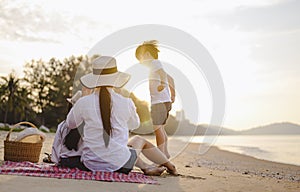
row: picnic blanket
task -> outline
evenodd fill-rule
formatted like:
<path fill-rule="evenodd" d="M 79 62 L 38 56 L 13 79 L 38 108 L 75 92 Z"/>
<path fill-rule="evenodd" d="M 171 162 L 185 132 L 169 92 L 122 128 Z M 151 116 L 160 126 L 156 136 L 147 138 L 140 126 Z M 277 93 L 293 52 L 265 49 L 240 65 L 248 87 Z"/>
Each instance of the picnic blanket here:
<path fill-rule="evenodd" d="M 133 183 L 154 184 L 158 184 L 158 182 L 151 177 L 138 172 L 131 172 L 127 175 L 122 173 L 112 172 L 105 172 L 101 171 L 93 172 L 82 171 L 76 168 L 70 169 L 72 168 L 64 168 L 53 165 L 45 164 L 39 164 L 28 162 L 19 162 L 5 161 L 0 167 L 0 174 L 11 175 L 29 176 L 40 177 L 56 178 L 63 179 L 69 179 L 92 180 L 100 181 L 119 182 L 129 182 Z"/>

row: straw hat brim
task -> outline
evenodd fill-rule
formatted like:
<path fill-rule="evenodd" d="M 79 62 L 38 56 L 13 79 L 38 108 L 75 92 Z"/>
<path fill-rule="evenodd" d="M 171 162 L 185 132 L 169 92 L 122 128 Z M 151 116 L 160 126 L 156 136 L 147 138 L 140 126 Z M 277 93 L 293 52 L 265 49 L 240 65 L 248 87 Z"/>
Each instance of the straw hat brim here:
<path fill-rule="evenodd" d="M 88 88 L 94 88 L 102 86 L 106 86 L 121 87 L 125 85 L 129 80 L 130 79 L 130 75 L 126 73 L 117 71 L 119 72 L 117 72 L 112 74 L 98 75 L 96 75 L 92 73 L 86 75 L 80 78 L 81 83 Z"/>

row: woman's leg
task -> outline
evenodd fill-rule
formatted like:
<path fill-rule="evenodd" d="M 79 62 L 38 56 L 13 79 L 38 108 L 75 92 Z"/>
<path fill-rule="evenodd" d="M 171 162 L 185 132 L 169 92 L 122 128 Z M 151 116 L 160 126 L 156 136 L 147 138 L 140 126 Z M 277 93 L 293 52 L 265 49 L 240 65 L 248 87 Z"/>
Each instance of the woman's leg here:
<path fill-rule="evenodd" d="M 154 129 L 156 138 L 157 147 L 165 154 L 168 159 L 170 158 L 170 157 L 167 146 L 168 140 L 168 138 L 164 128 L 164 125 L 154 125 Z"/>
<path fill-rule="evenodd" d="M 161 151 L 150 142 L 143 138 L 139 136 L 135 136 L 131 138 L 131 139 L 128 143 L 128 145 L 133 147 L 136 150 L 138 157 L 141 151 L 148 159 L 156 164 L 165 166 L 171 174 L 177 175 L 177 172 L 175 167 Z"/>

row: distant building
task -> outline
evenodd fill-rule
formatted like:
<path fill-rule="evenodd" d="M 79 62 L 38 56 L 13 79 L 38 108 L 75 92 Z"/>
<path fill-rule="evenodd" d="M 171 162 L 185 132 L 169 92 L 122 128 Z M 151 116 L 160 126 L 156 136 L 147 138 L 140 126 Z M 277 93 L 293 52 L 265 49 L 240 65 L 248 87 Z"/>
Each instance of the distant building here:
<path fill-rule="evenodd" d="M 184 117 L 184 111 L 180 110 L 182 111 L 176 111 L 176 119 L 177 121 L 181 121 Z"/>
<path fill-rule="evenodd" d="M 195 124 L 190 123 L 190 120 L 186 118 L 185 113 L 183 110 L 179 110 L 181 111 L 176 111 L 176 116 L 175 118 L 178 123 L 175 128 L 175 129 L 177 130 L 172 132 L 174 136 L 175 135 L 194 135 L 196 131 L 197 127 Z M 173 128 L 174 130 L 174 127 L 172 127 Z"/>
<path fill-rule="evenodd" d="M 180 122 L 187 122 L 185 123 L 190 122 L 188 121 L 190 120 L 186 119 L 185 114 L 186 113 L 182 110 L 178 111 L 176 111 L 176 120 Z"/>

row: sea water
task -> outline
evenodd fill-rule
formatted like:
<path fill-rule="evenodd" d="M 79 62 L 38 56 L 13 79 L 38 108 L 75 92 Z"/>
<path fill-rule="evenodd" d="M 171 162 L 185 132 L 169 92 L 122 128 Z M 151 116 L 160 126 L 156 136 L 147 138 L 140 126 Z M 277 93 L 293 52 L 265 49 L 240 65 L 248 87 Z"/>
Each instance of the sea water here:
<path fill-rule="evenodd" d="M 238 135 L 236 136 L 200 136 L 186 137 L 188 136 L 180 137 L 176 137 L 176 138 L 186 142 L 187 141 L 195 143 L 206 143 L 206 145 L 211 145 L 219 147 L 220 149 L 229 151 L 254 157 L 260 159 L 289 164 L 300 165 L 300 135 L 250 135 L 244 136 Z"/>

